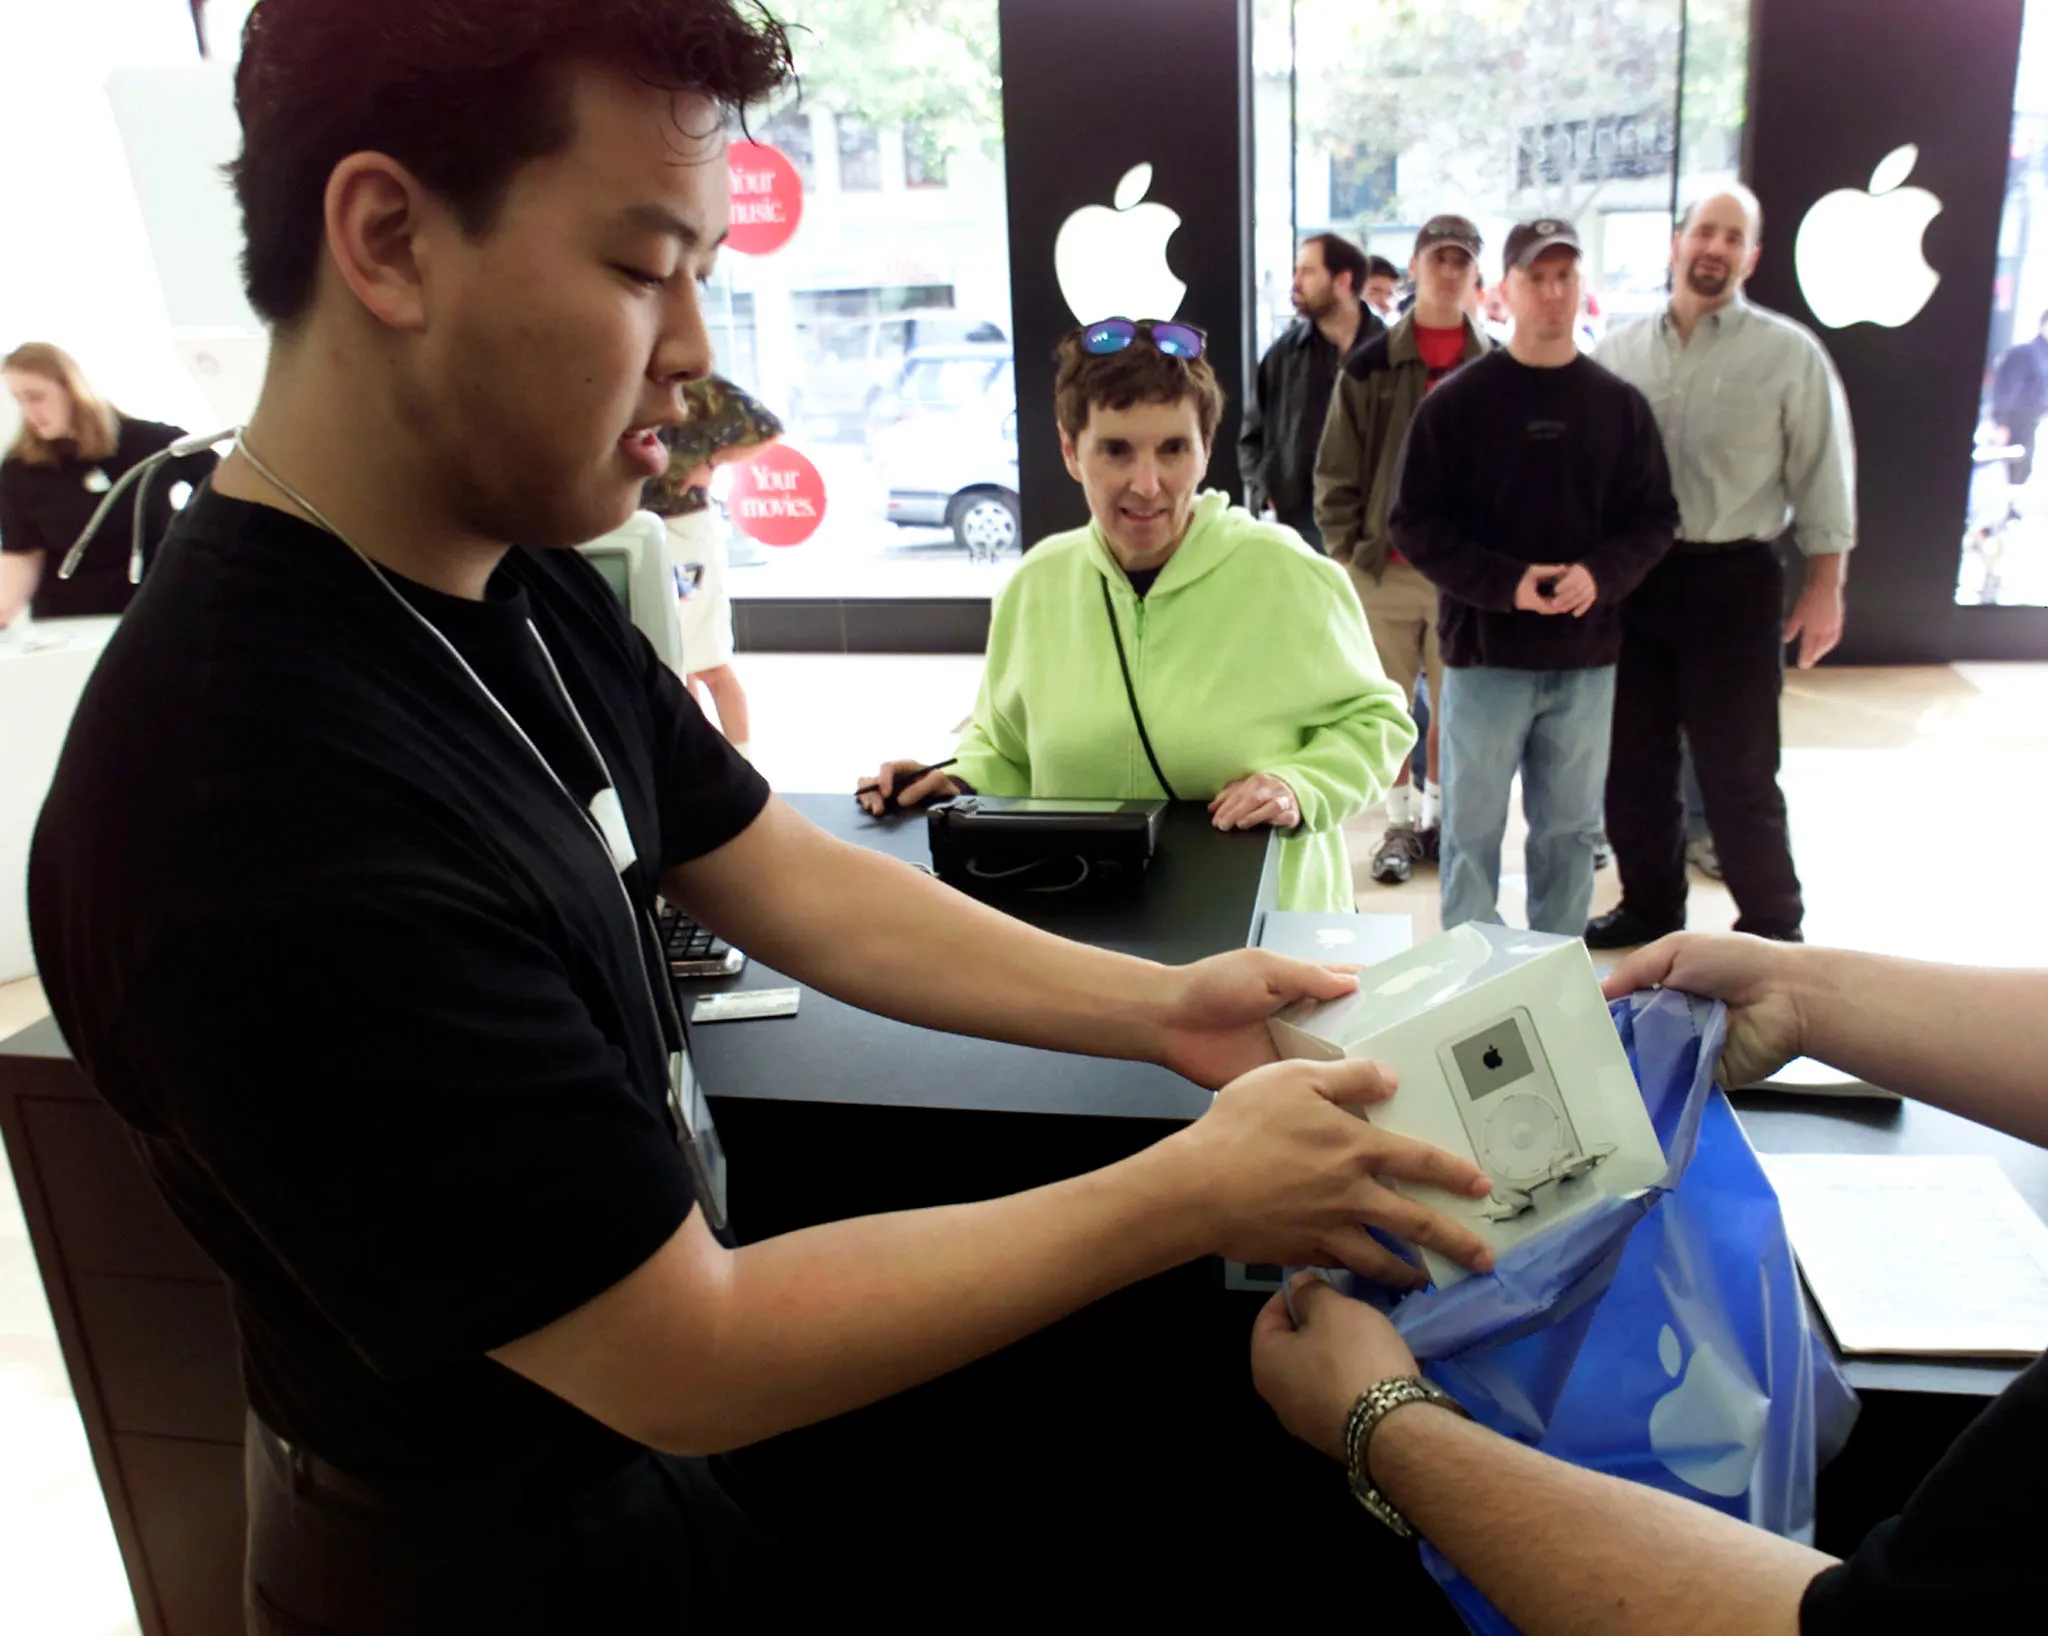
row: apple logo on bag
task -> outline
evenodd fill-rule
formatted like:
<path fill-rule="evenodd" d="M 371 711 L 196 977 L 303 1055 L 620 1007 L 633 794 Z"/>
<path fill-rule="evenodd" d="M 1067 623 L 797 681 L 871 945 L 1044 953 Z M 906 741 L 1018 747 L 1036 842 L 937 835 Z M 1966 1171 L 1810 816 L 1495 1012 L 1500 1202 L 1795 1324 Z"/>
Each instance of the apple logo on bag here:
<path fill-rule="evenodd" d="M 1666 1375 L 1681 1382 L 1656 1402 L 1649 1420 L 1650 1445 L 1660 1462 L 1680 1480 L 1704 1492 L 1728 1499 L 1747 1492 L 1768 1418 L 1769 1401 L 1746 1376 L 1723 1360 L 1709 1344 L 1697 1344 L 1689 1363 L 1684 1360 L 1681 1342 L 1673 1326 L 1666 1324 L 1658 1337 L 1659 1358 Z"/>
<path fill-rule="evenodd" d="M 1114 208 L 1088 204 L 1072 213 L 1061 226 L 1054 245 L 1055 273 L 1060 290 L 1078 324 L 1090 324 L 1113 315 L 1140 319 L 1172 319 L 1186 295 L 1186 284 L 1172 273 L 1166 258 L 1166 245 L 1181 224 L 1181 216 L 1161 202 L 1142 203 L 1153 181 L 1153 165 L 1141 162 L 1125 173 L 1114 191 Z"/>
<path fill-rule="evenodd" d="M 1892 151 L 1874 168 L 1868 190 L 1838 189 L 1821 196 L 1807 211 L 1796 236 L 1794 261 L 1801 292 L 1818 323 L 1837 330 L 1861 321 L 1896 329 L 1916 317 L 1934 293 L 1941 276 L 1925 260 L 1921 242 L 1928 225 L 1944 208 L 1940 199 L 1926 189 L 1902 186 L 1919 158 L 1917 144 L 1906 144 Z"/>

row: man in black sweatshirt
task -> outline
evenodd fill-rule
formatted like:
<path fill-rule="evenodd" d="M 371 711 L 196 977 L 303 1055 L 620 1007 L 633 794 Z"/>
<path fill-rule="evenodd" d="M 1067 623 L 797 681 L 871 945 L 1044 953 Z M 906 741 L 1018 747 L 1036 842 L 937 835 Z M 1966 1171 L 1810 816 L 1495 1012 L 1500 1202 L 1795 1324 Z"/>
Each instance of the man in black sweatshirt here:
<path fill-rule="evenodd" d="M 1570 223 L 1552 219 L 1517 226 L 1506 241 L 1504 292 L 1516 326 L 1508 347 L 1465 366 L 1418 407 L 1402 460 L 1390 522 L 1394 546 L 1439 588 L 1439 633 L 1444 658 L 1442 916 L 1446 930 L 1472 920 L 1497 921 L 1500 854 L 1514 775 L 1521 771 L 1527 821 L 1527 917 L 1532 929 L 1578 936 L 1590 909 L 1607 765 L 1621 601 L 1669 549 L 1679 519 L 1658 429 L 1643 395 L 1577 351 L 1575 331 L 1581 291 L 1579 242 Z"/>

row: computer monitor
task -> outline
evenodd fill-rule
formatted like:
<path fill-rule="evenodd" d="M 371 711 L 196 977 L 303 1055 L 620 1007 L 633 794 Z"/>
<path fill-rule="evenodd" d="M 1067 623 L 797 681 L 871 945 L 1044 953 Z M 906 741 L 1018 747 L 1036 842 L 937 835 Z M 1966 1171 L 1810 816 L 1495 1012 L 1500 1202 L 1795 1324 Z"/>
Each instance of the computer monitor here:
<path fill-rule="evenodd" d="M 639 511 L 621 528 L 576 549 L 604 576 L 633 624 L 646 635 L 657 656 L 680 676 L 684 670 L 676 585 L 664 522 L 652 512 Z"/>

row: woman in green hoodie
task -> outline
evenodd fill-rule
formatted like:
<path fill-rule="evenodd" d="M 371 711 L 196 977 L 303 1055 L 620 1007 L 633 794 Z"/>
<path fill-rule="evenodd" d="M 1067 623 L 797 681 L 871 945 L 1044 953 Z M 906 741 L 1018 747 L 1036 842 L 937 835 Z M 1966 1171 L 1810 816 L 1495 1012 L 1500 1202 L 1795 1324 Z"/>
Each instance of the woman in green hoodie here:
<path fill-rule="evenodd" d="M 1093 798 L 1173 797 L 1205 800 L 1219 829 L 1281 828 L 1280 904 L 1288 909 L 1349 910 L 1354 905 L 1351 872 L 1339 825 L 1382 797 L 1416 737 L 1397 689 L 1385 679 L 1357 597 L 1342 568 L 1312 551 L 1290 528 L 1257 520 L 1218 491 L 1200 491 L 1224 400 L 1196 329 L 1177 324 L 1109 320 L 1069 334 L 1060 346 L 1055 408 L 1066 466 L 1086 492 L 1092 523 L 1038 543 L 994 602 L 983 686 L 950 775 L 934 772 L 904 788 L 902 805 L 965 793 Z M 918 761 L 888 762 L 860 798 L 873 813 Z"/>

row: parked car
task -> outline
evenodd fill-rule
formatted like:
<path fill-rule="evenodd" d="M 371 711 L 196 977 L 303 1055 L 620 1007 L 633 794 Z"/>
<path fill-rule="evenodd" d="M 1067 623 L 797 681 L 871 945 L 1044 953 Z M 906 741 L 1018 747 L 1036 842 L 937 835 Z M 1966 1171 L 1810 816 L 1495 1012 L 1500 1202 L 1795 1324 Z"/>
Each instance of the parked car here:
<path fill-rule="evenodd" d="M 964 347 L 920 353 L 907 362 L 899 388 L 888 401 L 891 422 L 874 438 L 873 450 L 888 486 L 887 516 L 903 526 L 947 526 L 971 559 L 993 561 L 1004 552 L 1019 549 L 1021 531 L 1014 366 L 1007 348 Z"/>
<path fill-rule="evenodd" d="M 915 309 L 893 314 L 849 320 L 826 332 L 815 357 L 808 363 L 790 397 L 791 418 L 817 424 L 831 421 L 837 430 L 857 435 L 871 430 L 888 394 L 898 387 L 911 355 L 949 347 L 992 346 L 1007 349 L 1007 332 L 998 324 L 950 309 Z"/>

